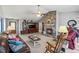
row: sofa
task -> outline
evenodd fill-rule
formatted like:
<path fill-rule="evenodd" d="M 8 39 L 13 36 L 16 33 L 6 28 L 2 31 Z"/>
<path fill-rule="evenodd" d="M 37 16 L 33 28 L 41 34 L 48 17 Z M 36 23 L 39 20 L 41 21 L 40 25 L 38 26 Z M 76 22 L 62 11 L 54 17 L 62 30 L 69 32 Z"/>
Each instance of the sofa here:
<path fill-rule="evenodd" d="M 2 36 L 0 36 L 0 53 L 9 53 L 10 50 L 9 49 L 7 38 L 6 38 Z"/>
<path fill-rule="evenodd" d="M 20 40 L 19 41 L 17 40 L 8 39 L 9 46 L 10 50 L 10 53 L 30 53 L 30 49 L 28 45 L 17 35 L 16 37 Z"/>
<path fill-rule="evenodd" d="M 28 46 L 26 42 L 17 35 L 17 36 L 20 40 L 20 41 L 24 42 L 22 43 L 26 45 L 21 49 L 16 52 L 26 53 L 30 53 L 31 51 L 30 52 L 30 47 Z"/>
<path fill-rule="evenodd" d="M 28 45 L 17 35 L 18 39 L 22 42 L 24 46 L 16 51 L 17 52 L 13 52 L 10 46 L 8 35 L 9 34 L 3 33 L 1 33 L 0 36 L 0 53 L 30 53 L 30 49 Z"/>

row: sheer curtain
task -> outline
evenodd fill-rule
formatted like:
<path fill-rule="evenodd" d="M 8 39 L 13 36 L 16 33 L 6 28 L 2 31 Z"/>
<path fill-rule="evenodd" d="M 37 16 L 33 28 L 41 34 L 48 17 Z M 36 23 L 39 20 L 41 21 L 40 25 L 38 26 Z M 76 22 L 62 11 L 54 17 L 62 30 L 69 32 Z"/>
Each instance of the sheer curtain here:
<path fill-rule="evenodd" d="M 0 19 L 0 33 L 4 31 L 4 20 L 1 16 Z"/>
<path fill-rule="evenodd" d="M 1 32 L 1 18 L 0 20 L 0 34 Z"/>

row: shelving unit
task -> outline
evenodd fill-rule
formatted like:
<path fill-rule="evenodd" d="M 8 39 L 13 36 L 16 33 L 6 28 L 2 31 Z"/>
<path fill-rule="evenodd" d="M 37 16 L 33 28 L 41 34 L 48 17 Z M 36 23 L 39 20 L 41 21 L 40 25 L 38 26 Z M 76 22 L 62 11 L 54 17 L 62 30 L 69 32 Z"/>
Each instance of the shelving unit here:
<path fill-rule="evenodd" d="M 22 24 L 22 27 L 23 31 L 22 29 L 21 34 L 25 34 L 38 32 L 38 24 L 33 22 L 31 22 L 27 23 L 25 19 Z"/>

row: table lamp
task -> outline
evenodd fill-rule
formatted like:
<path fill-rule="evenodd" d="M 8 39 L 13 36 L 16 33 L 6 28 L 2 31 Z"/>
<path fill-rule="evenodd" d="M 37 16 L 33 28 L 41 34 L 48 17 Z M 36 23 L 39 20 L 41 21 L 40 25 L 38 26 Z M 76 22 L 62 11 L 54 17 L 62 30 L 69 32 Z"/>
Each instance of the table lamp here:
<path fill-rule="evenodd" d="M 8 34 L 9 33 L 13 30 L 14 30 L 12 26 L 8 26 L 7 29 Z"/>
<path fill-rule="evenodd" d="M 65 35 L 68 33 L 67 28 L 66 26 L 60 26 L 58 31 L 60 34 L 60 36 Z"/>

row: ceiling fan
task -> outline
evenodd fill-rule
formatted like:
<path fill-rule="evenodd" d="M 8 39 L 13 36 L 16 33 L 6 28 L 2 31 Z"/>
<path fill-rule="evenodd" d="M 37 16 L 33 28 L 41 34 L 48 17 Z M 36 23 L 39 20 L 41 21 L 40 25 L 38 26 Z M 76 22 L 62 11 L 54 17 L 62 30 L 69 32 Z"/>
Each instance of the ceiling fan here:
<path fill-rule="evenodd" d="M 31 13 L 34 14 L 38 17 L 46 15 L 44 14 L 46 13 L 42 13 L 40 9 L 40 5 L 37 5 L 37 12 L 35 13 Z"/>

